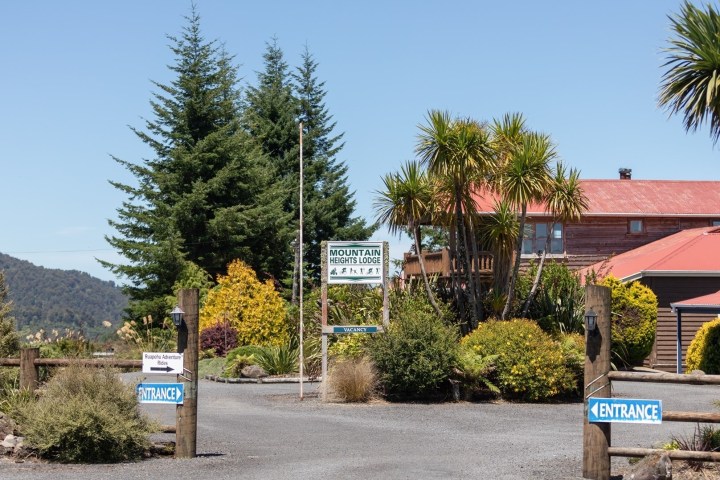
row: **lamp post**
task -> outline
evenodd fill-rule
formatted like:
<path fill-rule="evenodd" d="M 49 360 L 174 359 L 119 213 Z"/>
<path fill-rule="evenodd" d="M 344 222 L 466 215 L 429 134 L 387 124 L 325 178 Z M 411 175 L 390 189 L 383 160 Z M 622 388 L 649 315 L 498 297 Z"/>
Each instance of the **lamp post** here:
<path fill-rule="evenodd" d="M 594 334 L 597 330 L 597 315 L 591 307 L 585 314 L 585 323 L 586 329 L 589 334 Z"/>
<path fill-rule="evenodd" d="M 170 313 L 173 323 L 176 327 L 176 328 L 181 326 L 183 321 L 183 317 L 185 313 L 179 306 L 180 305 L 176 305 L 172 311 Z"/>

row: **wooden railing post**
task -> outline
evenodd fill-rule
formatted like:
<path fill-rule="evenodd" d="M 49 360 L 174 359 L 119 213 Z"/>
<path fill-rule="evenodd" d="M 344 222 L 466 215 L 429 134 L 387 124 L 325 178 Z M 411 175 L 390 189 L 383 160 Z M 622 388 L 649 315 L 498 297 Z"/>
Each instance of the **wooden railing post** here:
<path fill-rule="evenodd" d="M 22 348 L 20 352 L 20 389 L 26 389 L 32 391 L 38 388 L 39 379 L 39 375 L 38 371 L 39 367 L 35 365 L 35 360 L 40 357 L 40 353 L 39 348 L 34 347 L 32 348 Z"/>
<path fill-rule="evenodd" d="M 183 367 L 184 371 L 182 377 L 185 382 L 183 404 L 176 406 L 176 445 L 175 458 L 192 458 L 196 456 L 197 434 L 198 371 L 199 335 L 199 289 L 181 289 L 178 294 L 178 302 L 180 307 L 184 312 L 184 320 L 178 328 L 178 353 L 183 353 Z"/>
<path fill-rule="evenodd" d="M 591 309 L 597 314 L 597 328 L 595 332 L 586 332 L 586 354 L 584 372 L 584 413 L 583 436 L 583 477 L 596 480 L 610 480 L 610 460 L 609 449 L 611 441 L 611 432 L 610 423 L 588 423 L 588 399 L 592 397 L 611 398 L 611 386 L 608 374 L 610 370 L 611 322 L 611 293 L 609 288 L 596 285 L 588 285 L 586 289 L 585 305 L 586 313 Z"/>

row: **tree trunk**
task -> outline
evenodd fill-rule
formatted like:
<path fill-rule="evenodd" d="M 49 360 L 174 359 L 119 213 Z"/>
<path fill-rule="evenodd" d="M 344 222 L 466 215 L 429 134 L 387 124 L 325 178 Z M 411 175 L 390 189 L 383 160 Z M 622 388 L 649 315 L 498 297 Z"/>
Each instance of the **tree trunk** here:
<path fill-rule="evenodd" d="M 455 193 L 456 214 L 457 222 L 458 239 L 460 246 L 463 250 L 460 256 L 463 263 L 461 271 L 464 273 L 464 279 L 467 283 L 464 289 L 469 302 L 470 319 L 470 325 L 477 324 L 476 300 L 474 294 L 475 290 L 475 282 L 470 268 L 471 264 L 470 261 L 468 239 L 467 241 L 465 218 L 462 211 L 462 200 L 459 185 L 456 184 Z"/>
<path fill-rule="evenodd" d="M 535 296 L 540 282 L 544 264 L 546 258 L 547 252 L 547 244 L 546 248 L 543 252 L 539 264 L 538 268 L 531 290 L 525 302 L 522 313 L 522 318 L 527 318 L 529 308 Z"/>
<path fill-rule="evenodd" d="M 449 245 L 450 267 L 450 276 L 452 293 L 455 299 L 457 310 L 461 318 L 465 318 L 465 304 L 460 285 L 460 276 L 458 268 L 459 263 L 458 259 L 457 234 L 457 227 L 451 223 L 449 230 Z"/>
<path fill-rule="evenodd" d="M 479 322 L 483 321 L 484 315 L 482 299 L 482 285 L 480 275 L 480 256 L 478 248 L 478 244 L 475 233 L 474 225 L 471 220 L 468 225 L 468 231 L 467 233 L 471 240 L 472 254 L 472 273 L 474 277 L 475 288 L 474 292 L 476 309 L 475 312 L 475 322 L 471 329 L 477 328 Z"/>
<path fill-rule="evenodd" d="M 419 226 L 411 229 L 414 234 L 416 252 L 417 254 L 423 280 L 428 298 L 436 313 L 438 317 L 442 317 L 442 313 L 435 299 L 433 294 L 428 280 L 420 243 L 419 239 L 420 235 L 420 230 Z"/>
<path fill-rule="evenodd" d="M 516 254 L 508 288 L 506 303 L 502 313 L 501 320 L 506 320 L 509 314 L 514 295 L 514 290 L 519 270 L 522 251 L 522 243 L 524 235 L 525 217 L 526 217 L 527 205 L 523 204 L 521 208 L 521 216 L 519 226 L 519 230 L 518 239 L 515 252 Z"/>

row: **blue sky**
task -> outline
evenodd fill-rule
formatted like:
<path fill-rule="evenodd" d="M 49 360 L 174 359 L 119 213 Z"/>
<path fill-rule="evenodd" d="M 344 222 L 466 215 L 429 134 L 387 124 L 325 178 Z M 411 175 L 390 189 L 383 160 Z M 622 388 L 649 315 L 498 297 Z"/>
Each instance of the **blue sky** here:
<path fill-rule="evenodd" d="M 235 57 L 244 84 L 255 82 L 266 44 L 275 35 L 289 65 L 296 66 L 306 45 L 319 63 L 318 77 L 327 83 L 327 105 L 347 143 L 339 158 L 347 163 L 358 214 L 372 221 L 374 192 L 382 187 L 380 177 L 413 157 L 418 128 L 429 108 L 486 121 L 509 112 L 522 111 L 530 127 L 550 134 L 564 163 L 580 169 L 582 178 L 616 178 L 620 167 L 632 168 L 634 179 L 719 179 L 720 156 L 705 130 L 686 135 L 679 117 L 670 118 L 656 103 L 664 56 L 662 50 L 671 34 L 667 15 L 679 11 L 680 0 L 579 2 L 575 1 L 413 1 L 377 2 L 196 0 L 205 38 L 220 40 Z M 110 158 L 110 154 L 137 163 L 151 154 L 127 126 L 143 127 L 143 118 L 151 118 L 149 101 L 155 88 L 150 81 L 170 82 L 173 59 L 166 35 L 179 35 L 190 9 L 190 0 L 65 1 L 5 1 L 0 4 L 0 58 L 4 61 L 0 81 L 0 213 L 0 252 L 50 268 L 77 269 L 107 280 L 116 280 L 95 259 L 119 260 L 103 237 L 114 232 L 106 225 L 126 197 L 109 185 L 108 180 L 132 181 L 124 169 Z M 391 255 L 399 258 L 411 241 L 394 238 L 379 230 L 374 239 L 391 241 Z"/>

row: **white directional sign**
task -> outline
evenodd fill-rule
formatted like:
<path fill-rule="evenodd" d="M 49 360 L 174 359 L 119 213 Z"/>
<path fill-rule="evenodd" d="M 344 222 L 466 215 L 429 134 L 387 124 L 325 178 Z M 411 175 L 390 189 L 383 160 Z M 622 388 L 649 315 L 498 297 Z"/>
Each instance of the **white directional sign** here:
<path fill-rule="evenodd" d="M 595 423 L 609 422 L 616 423 L 633 423 L 656 424 L 662 423 L 662 404 L 661 400 L 645 400 L 613 398 L 597 398 L 593 397 L 588 399 L 588 421 Z"/>
<path fill-rule="evenodd" d="M 184 383 L 139 383 L 136 388 L 136 393 L 139 403 L 174 404 L 183 404 L 184 396 Z"/>
<path fill-rule="evenodd" d="M 184 354 L 180 353 L 147 352 L 143 352 L 142 373 L 165 374 L 183 374 L 183 358 Z"/>
<path fill-rule="evenodd" d="M 383 284 L 383 242 L 339 241 L 328 241 L 327 246 L 327 269 L 328 275 L 327 284 Z"/>

